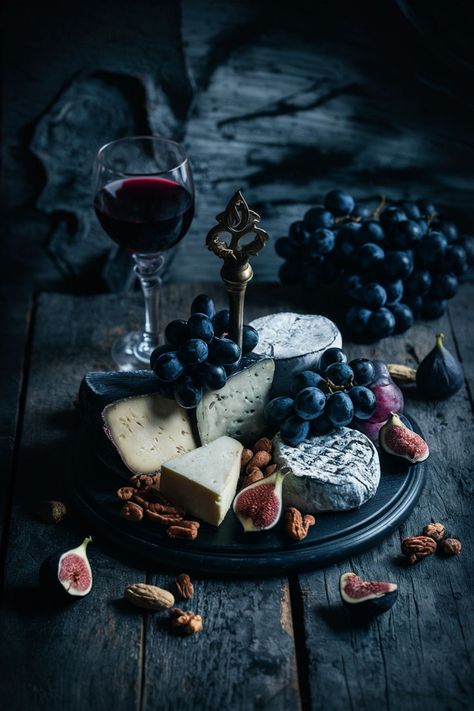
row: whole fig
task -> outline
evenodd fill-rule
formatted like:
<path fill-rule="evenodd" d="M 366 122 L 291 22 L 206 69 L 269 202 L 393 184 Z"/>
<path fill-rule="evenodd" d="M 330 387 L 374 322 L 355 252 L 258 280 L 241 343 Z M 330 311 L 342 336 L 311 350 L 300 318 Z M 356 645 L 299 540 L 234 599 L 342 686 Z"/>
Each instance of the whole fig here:
<path fill-rule="evenodd" d="M 416 379 L 417 388 L 421 395 L 427 399 L 434 400 L 446 399 L 453 395 L 462 387 L 464 380 L 463 370 L 460 364 L 457 360 L 443 345 L 443 339 L 444 337 L 441 333 L 436 335 L 436 345 L 424 359 L 420 364 L 417 370 Z"/>

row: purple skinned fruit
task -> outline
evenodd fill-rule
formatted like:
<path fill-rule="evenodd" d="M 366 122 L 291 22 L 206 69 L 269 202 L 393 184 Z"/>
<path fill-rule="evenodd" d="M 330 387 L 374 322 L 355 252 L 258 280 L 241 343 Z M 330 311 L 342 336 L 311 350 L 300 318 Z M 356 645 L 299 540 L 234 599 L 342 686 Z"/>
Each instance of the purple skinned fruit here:
<path fill-rule="evenodd" d="M 363 421 L 354 421 L 351 426 L 364 434 L 375 443 L 378 443 L 379 432 L 392 413 L 403 414 L 404 402 L 403 393 L 392 379 L 386 365 L 383 361 L 373 361 L 375 373 L 374 381 L 368 387 L 376 395 L 377 401 L 375 412 L 369 420 Z"/>

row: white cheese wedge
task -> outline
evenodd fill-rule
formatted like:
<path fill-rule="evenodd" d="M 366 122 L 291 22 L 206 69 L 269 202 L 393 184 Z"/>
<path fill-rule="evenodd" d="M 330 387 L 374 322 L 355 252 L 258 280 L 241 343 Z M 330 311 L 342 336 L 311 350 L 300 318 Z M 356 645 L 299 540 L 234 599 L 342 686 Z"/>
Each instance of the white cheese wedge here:
<path fill-rule="evenodd" d="M 207 445 L 167 461 L 162 465 L 160 487 L 163 494 L 175 504 L 182 507 L 189 513 L 215 526 L 219 526 L 230 507 L 234 498 L 240 473 L 241 457 L 243 446 L 236 440 L 226 436 L 222 436 Z"/>
<path fill-rule="evenodd" d="M 196 418 L 199 435 L 202 444 L 208 443 L 223 435 L 227 435 L 238 440 L 247 446 L 251 446 L 266 431 L 266 424 L 264 416 L 264 407 L 269 398 L 272 385 L 275 367 L 273 360 L 268 358 L 256 359 L 253 354 L 242 361 L 242 370 L 230 376 L 225 386 L 221 390 L 205 392 L 203 397 L 196 410 Z"/>
<path fill-rule="evenodd" d="M 259 339 L 255 352 L 262 355 L 273 358 L 275 362 L 275 373 L 272 391 L 272 396 L 282 395 L 288 395 L 291 390 L 293 374 L 308 369 L 317 368 L 321 356 L 329 347 L 342 347 L 342 337 L 337 327 L 331 320 L 319 315 L 305 315 L 284 312 L 272 314 L 255 319 L 250 325 L 258 331 Z"/>
<path fill-rule="evenodd" d="M 149 474 L 158 471 L 163 462 L 174 456 L 193 450 L 197 445 L 193 434 L 188 412 L 182 408 L 173 400 L 166 399 L 155 393 L 147 395 L 127 398 L 115 402 L 105 407 L 102 414 L 106 432 L 126 466 L 134 473 Z"/>

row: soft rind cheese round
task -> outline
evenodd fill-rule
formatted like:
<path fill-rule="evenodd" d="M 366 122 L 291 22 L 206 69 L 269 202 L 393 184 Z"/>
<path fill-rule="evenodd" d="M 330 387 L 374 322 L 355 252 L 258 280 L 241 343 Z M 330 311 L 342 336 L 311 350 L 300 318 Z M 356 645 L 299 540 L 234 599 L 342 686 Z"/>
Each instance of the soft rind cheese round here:
<path fill-rule="evenodd" d="M 293 471 L 285 479 L 283 489 L 283 501 L 285 506 L 295 506 L 304 512 L 343 511 L 359 507 L 375 495 L 380 481 L 380 463 L 376 448 L 364 434 L 349 428 L 339 428 L 325 435 L 309 438 L 294 448 L 283 443 L 279 434 L 274 438 L 274 460 L 279 467 L 288 466 Z"/>
<path fill-rule="evenodd" d="M 249 324 L 258 331 L 259 339 L 256 352 L 275 359 L 275 373 L 272 391 L 272 396 L 283 394 L 288 395 L 291 389 L 292 374 L 305 370 L 317 368 L 321 356 L 329 347 L 342 347 L 342 337 L 336 325 L 328 318 L 318 315 L 306 315 L 288 312 L 271 314 L 256 319 Z"/>

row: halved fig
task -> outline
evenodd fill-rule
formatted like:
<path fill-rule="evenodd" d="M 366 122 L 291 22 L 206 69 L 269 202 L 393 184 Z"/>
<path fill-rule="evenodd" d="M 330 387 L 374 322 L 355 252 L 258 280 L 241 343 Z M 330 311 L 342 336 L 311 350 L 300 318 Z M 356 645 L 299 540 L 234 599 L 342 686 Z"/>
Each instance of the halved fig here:
<path fill-rule="evenodd" d="M 399 416 L 392 412 L 389 420 L 384 424 L 379 433 L 379 442 L 382 449 L 389 454 L 406 459 L 412 463 L 418 463 L 426 460 L 429 455 L 429 449 L 428 445 L 422 437 L 405 426 Z"/>
<path fill-rule="evenodd" d="M 284 478 L 290 471 L 289 467 L 284 467 L 271 475 L 257 481 L 241 490 L 234 499 L 233 508 L 245 532 L 255 532 L 267 530 L 275 526 L 280 518 L 282 510 L 282 485 Z"/>
<path fill-rule="evenodd" d="M 89 593 L 92 587 L 92 570 L 87 556 L 86 549 L 92 538 L 87 536 L 78 547 L 61 554 L 53 554 L 44 561 L 40 569 L 40 581 L 43 587 L 57 597 L 67 600 L 77 599 L 83 597 Z"/>
<path fill-rule="evenodd" d="M 398 594 L 398 587 L 395 583 L 366 581 L 361 578 L 353 572 L 346 572 L 340 576 L 339 585 L 340 594 L 343 604 L 354 612 L 363 614 L 372 615 L 380 614 L 390 609 L 396 601 Z"/>

